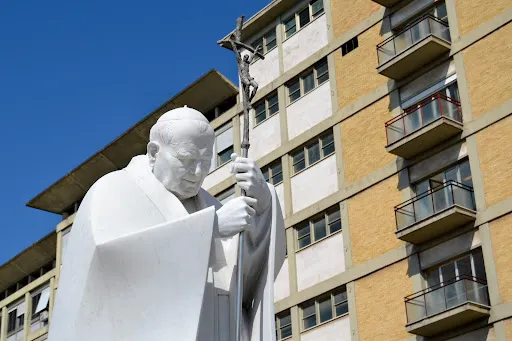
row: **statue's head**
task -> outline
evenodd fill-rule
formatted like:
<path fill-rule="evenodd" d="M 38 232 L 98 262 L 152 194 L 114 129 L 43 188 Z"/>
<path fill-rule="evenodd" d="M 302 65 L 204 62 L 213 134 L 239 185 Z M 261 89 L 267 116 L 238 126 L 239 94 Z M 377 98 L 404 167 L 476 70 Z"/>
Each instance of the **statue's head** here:
<path fill-rule="evenodd" d="M 246 54 L 243 56 L 243 60 L 246 62 L 250 61 L 249 60 L 249 56 L 250 55 Z"/>
<path fill-rule="evenodd" d="M 210 169 L 215 135 L 213 129 L 206 118 L 199 111 L 186 107 L 171 110 L 162 115 L 150 131 L 150 141 L 147 146 L 147 153 L 150 165 L 155 176 L 166 188 L 180 199 L 186 199 L 197 195 L 202 184 Z"/>

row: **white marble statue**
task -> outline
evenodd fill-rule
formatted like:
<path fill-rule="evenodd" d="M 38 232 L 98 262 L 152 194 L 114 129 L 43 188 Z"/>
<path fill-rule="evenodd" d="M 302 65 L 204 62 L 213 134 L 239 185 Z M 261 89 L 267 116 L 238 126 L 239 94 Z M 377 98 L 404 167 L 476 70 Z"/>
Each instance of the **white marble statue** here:
<path fill-rule="evenodd" d="M 106 175 L 97 181 L 88 191 L 77 213 L 66 250 L 49 331 L 49 341 L 179 341 L 233 341 L 235 330 L 236 268 L 239 231 L 246 231 L 244 254 L 244 303 L 242 337 L 244 341 L 275 341 L 273 284 L 285 258 L 284 223 L 274 187 L 266 183 L 260 170 L 252 160 L 233 155 L 232 171 L 239 186 L 247 191 L 247 197 L 236 197 L 223 205 L 200 187 L 210 168 L 215 133 L 206 118 L 198 111 L 185 107 L 172 110 L 163 115 L 151 129 L 147 154 L 134 157 L 126 168 Z"/>

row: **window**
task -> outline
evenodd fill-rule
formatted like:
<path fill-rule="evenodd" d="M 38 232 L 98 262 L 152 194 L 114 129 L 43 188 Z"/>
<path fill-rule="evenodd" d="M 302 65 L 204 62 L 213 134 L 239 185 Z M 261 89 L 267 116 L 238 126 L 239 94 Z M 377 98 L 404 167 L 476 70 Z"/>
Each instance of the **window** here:
<path fill-rule="evenodd" d="M 308 167 L 314 163 L 334 153 L 335 149 L 333 136 L 332 131 L 312 141 L 306 145 L 295 152 L 291 153 L 293 173 L 294 174 Z"/>
<path fill-rule="evenodd" d="M 216 136 L 214 144 L 214 153 L 211 164 L 210 171 L 212 171 L 226 163 L 230 161 L 231 154 L 234 152 L 233 141 L 233 130 L 231 123 L 222 127 L 216 132 Z"/>
<path fill-rule="evenodd" d="M 210 122 L 217 118 L 223 114 L 236 105 L 237 101 L 237 98 L 238 97 L 234 96 L 227 99 L 212 109 L 203 114 Z"/>
<path fill-rule="evenodd" d="M 291 336 L 292 334 L 291 318 L 290 311 L 288 310 L 286 311 L 276 315 L 276 332 L 277 340 L 281 340 Z"/>
<path fill-rule="evenodd" d="M 333 319 L 334 318 L 348 313 L 348 305 L 346 288 L 336 290 L 331 293 L 319 297 L 302 305 L 301 307 L 302 323 L 302 329 L 306 330 L 315 326 Z"/>
<path fill-rule="evenodd" d="M 341 230 L 341 220 L 340 209 L 338 205 L 337 205 L 330 208 L 321 214 L 300 223 L 295 227 L 297 242 L 297 249 L 299 250 L 309 245 L 314 242 L 334 233 Z"/>
<path fill-rule="evenodd" d="M 265 34 L 260 38 L 254 41 L 251 45 L 255 48 L 259 45 L 260 47 L 261 45 L 260 53 L 265 54 L 271 51 L 277 45 L 276 38 L 276 30 L 274 26 L 274 28 Z M 253 62 L 259 59 L 258 55 L 254 55 L 254 57 Z"/>
<path fill-rule="evenodd" d="M 344 56 L 354 50 L 358 47 L 358 37 L 356 36 L 348 41 L 342 45 L 342 56 Z"/>
<path fill-rule="evenodd" d="M 315 88 L 326 82 L 329 78 L 327 59 L 324 59 L 319 62 L 311 69 L 306 71 L 302 75 L 291 81 L 287 84 L 288 91 L 289 103 L 291 103 L 295 101 Z"/>
<path fill-rule="evenodd" d="M 220 193 L 216 196 L 216 199 L 222 203 L 223 205 L 231 199 L 235 197 L 235 190 L 234 186 Z"/>
<path fill-rule="evenodd" d="M 266 181 L 272 185 L 276 185 L 282 182 L 283 180 L 282 166 L 281 159 L 279 159 L 262 168 L 262 172 Z"/>
<path fill-rule="evenodd" d="M 441 283 L 458 279 L 462 277 L 472 277 L 483 280 L 486 280 L 485 268 L 481 249 L 477 249 L 471 253 L 462 257 L 444 264 L 435 269 L 428 271 L 426 276 L 428 288 Z"/>
<path fill-rule="evenodd" d="M 278 113 L 279 109 L 278 97 L 277 92 L 275 92 L 264 99 L 258 102 L 254 105 L 255 115 L 255 124 L 258 124 L 277 113 Z"/>
<path fill-rule="evenodd" d="M 37 319 L 42 311 L 47 310 L 48 308 L 49 301 L 50 295 L 50 290 L 49 286 L 44 288 L 32 295 L 32 320 Z"/>
<path fill-rule="evenodd" d="M 25 301 L 21 301 L 13 307 L 8 309 L 8 314 L 7 335 L 11 334 L 18 333 L 16 337 L 12 340 L 21 340 L 23 336 L 23 331 L 25 311 Z"/>
<path fill-rule="evenodd" d="M 312 21 L 324 13 L 323 0 L 312 0 L 308 5 L 308 6 L 299 11 L 284 21 L 285 39 L 289 37 Z"/>

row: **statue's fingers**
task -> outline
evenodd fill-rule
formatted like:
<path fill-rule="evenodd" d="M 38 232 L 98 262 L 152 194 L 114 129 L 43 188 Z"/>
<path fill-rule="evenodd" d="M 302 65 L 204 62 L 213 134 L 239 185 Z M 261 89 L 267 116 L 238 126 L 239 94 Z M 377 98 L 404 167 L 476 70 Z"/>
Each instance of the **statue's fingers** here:
<path fill-rule="evenodd" d="M 250 164 L 246 163 L 242 163 L 237 161 L 238 162 L 234 162 L 232 166 L 232 173 L 236 174 L 237 173 L 244 173 L 249 171 L 253 168 Z"/>
<path fill-rule="evenodd" d="M 235 174 L 235 179 L 238 181 L 250 181 L 252 178 L 253 177 L 252 174 L 245 172 L 243 173 L 239 173 Z"/>

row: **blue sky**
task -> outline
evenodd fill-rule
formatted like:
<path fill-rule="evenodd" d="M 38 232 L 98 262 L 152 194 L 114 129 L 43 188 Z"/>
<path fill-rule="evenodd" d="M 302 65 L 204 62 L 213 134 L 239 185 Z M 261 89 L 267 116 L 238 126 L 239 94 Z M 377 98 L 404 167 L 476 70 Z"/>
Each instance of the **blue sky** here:
<path fill-rule="evenodd" d="M 244 14 L 249 17 L 268 4 L 271 0 L 234 1 L 117 0 L 103 1 L 94 0 L 80 1 L 51 0 L 47 1 L 19 1 L 8 0 L 0 2 L 0 143 L 4 147 L 0 170 L 0 265 L 53 230 L 60 220 L 60 216 L 25 207 L 28 201 L 123 132 L 143 117 L 210 69 L 215 67 L 234 81 L 236 74 L 234 55 L 216 45 L 216 41 L 232 30 L 239 15 Z"/>

